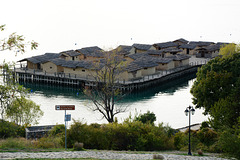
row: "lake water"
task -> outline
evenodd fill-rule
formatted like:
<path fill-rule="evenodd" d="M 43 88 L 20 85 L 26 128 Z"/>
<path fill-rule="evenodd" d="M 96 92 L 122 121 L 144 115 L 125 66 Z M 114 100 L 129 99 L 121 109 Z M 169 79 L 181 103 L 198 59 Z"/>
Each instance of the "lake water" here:
<path fill-rule="evenodd" d="M 140 113 L 145 113 L 149 110 L 150 112 L 154 112 L 157 118 L 156 123 L 157 124 L 162 122 L 174 128 L 178 128 L 183 127 L 188 125 L 188 117 L 183 113 L 187 106 L 192 105 L 192 96 L 190 93 L 190 89 L 195 79 L 195 75 L 189 75 L 160 85 L 160 84 L 152 88 L 132 93 L 124 98 L 118 105 L 123 105 L 128 106 L 128 110 L 126 112 L 115 115 L 120 123 L 131 115 L 133 116 Z M 101 113 L 91 111 L 88 107 L 93 104 L 82 94 L 81 89 L 63 87 L 59 86 L 55 86 L 43 84 L 31 84 L 27 83 L 29 84 L 24 84 L 26 87 L 31 89 L 30 99 L 39 104 L 44 112 L 44 116 L 40 119 L 40 123 L 37 125 L 45 125 L 64 124 L 64 111 L 55 111 L 55 105 L 75 105 L 76 109 L 73 111 L 67 111 L 68 114 L 71 114 L 72 118 L 76 120 L 79 120 L 88 124 L 93 123 L 107 123 L 106 119 L 102 119 Z M 203 110 L 197 109 L 194 116 L 192 116 L 191 120 L 191 124 L 200 123 L 208 118 L 202 114 Z M 70 124 L 74 121 L 71 121 Z"/>

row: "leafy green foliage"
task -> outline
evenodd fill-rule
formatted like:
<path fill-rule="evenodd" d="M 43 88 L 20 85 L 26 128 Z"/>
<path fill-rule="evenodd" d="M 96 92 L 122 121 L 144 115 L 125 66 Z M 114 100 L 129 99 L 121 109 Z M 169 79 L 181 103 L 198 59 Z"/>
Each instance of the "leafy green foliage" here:
<path fill-rule="evenodd" d="M 15 80 L 14 75 L 11 69 L 9 69 L 13 66 L 10 64 L 4 63 L 3 68 L 8 76 L 7 75 L 5 81 L 6 81 L 2 86 L 0 83 L 0 110 L 2 118 L 3 119 L 6 112 L 9 108 L 13 101 L 19 98 L 24 97 L 27 95 L 28 90 L 21 85 L 18 84 Z"/>
<path fill-rule="evenodd" d="M 27 125 L 34 124 L 38 124 L 38 121 L 43 114 L 43 113 L 40 108 L 41 107 L 31 100 L 29 100 L 24 97 L 21 97 L 16 99 L 11 103 L 6 112 L 6 117 L 10 119 L 16 123 L 20 125 Z"/>
<path fill-rule="evenodd" d="M 202 129 L 197 132 L 197 136 L 201 143 L 202 143 L 207 146 L 213 145 L 217 140 L 218 136 L 216 132 L 209 128 L 204 128 Z"/>
<path fill-rule="evenodd" d="M 52 137 L 57 136 L 63 136 L 64 135 L 65 137 L 65 127 L 62 123 L 62 125 L 55 125 L 49 132 L 49 136 L 54 136 Z"/>
<path fill-rule="evenodd" d="M 24 138 L 7 138 L 9 139 L 1 140 L 0 143 L 0 149 L 20 149 L 31 148 L 33 147 L 30 142 L 31 141 L 28 141 Z"/>
<path fill-rule="evenodd" d="M 47 137 L 43 137 L 38 140 L 35 145 L 35 147 L 44 149 L 55 148 L 62 148 L 64 143 L 63 142 L 61 137 L 54 137 L 51 136 Z"/>
<path fill-rule="evenodd" d="M 17 124 L 26 126 L 32 124 L 37 124 L 39 119 L 43 114 L 44 113 L 40 110 L 40 106 L 28 99 L 26 99 L 28 93 L 28 89 L 24 88 L 23 86 L 18 84 L 15 80 L 13 71 L 11 70 L 12 66 L 10 64 L 4 63 L 3 69 L 4 69 L 7 75 L 5 81 L 6 81 L 2 86 L 0 83 L 0 110 L 2 119 L 6 118 L 9 119 Z"/>
<path fill-rule="evenodd" d="M 156 122 L 156 117 L 154 113 L 149 111 L 146 112 L 148 113 L 141 114 L 137 116 L 136 116 L 134 120 L 137 121 L 139 121 L 143 123 L 149 123 L 153 125 L 154 125 L 155 120 Z"/>
<path fill-rule="evenodd" d="M 227 54 L 223 54 L 227 56 L 217 57 L 209 62 L 205 65 L 201 67 L 197 74 L 197 78 L 191 90 L 192 95 L 194 96 L 193 101 L 197 108 L 203 107 L 205 111 L 204 114 L 209 114 L 211 117 L 211 125 L 215 128 L 220 128 L 224 126 L 232 127 L 237 123 L 237 119 L 240 115 L 240 69 L 239 71 L 240 65 L 240 52 L 235 52 L 239 49 L 233 49 L 229 49 L 234 53 Z M 223 48 L 221 51 L 225 49 Z"/>
<path fill-rule="evenodd" d="M 23 126 L 18 125 L 12 122 L 5 121 L 0 119 L 0 138 L 18 137 L 24 137 L 25 135 L 25 127 Z"/>
<path fill-rule="evenodd" d="M 69 142 L 68 146 L 71 147 L 73 146 L 75 142 L 79 142 L 84 143 L 84 148 L 89 149 L 97 149 L 120 150 L 146 150 L 144 151 L 162 150 L 173 149 L 173 142 L 166 131 L 162 124 L 158 126 L 154 126 L 150 124 L 144 124 L 140 121 L 136 121 L 132 122 L 126 121 L 120 124 L 116 123 L 104 124 L 100 126 L 96 125 L 90 125 L 84 124 L 80 122 L 75 121 L 71 127 L 68 132 L 68 142 Z"/>
<path fill-rule="evenodd" d="M 38 43 L 34 42 L 35 41 L 27 42 L 26 42 L 24 37 L 21 35 L 15 34 L 17 33 L 13 33 L 9 35 L 10 36 L 1 40 L 0 41 L 0 51 L 10 50 L 14 50 L 16 53 L 19 52 L 24 53 L 26 50 L 26 46 L 29 45 L 30 45 L 32 50 L 37 48 L 38 47 Z M 0 25 L 0 31 L 4 31 L 5 29 L 5 25 Z"/>
<path fill-rule="evenodd" d="M 237 158 L 238 159 L 240 159 L 240 136 L 239 138 L 240 132 L 235 132 L 237 131 L 229 128 L 227 129 L 221 133 L 219 140 L 219 143 L 223 151 L 228 154 Z"/>

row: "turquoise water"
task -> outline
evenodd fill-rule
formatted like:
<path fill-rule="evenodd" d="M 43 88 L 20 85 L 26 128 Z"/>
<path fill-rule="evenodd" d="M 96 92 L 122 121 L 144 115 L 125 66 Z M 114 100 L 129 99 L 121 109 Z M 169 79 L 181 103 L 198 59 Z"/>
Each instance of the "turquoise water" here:
<path fill-rule="evenodd" d="M 118 105 L 129 106 L 126 112 L 116 115 L 120 123 L 125 119 L 129 117 L 129 114 L 133 116 L 140 113 L 144 113 L 148 111 L 154 112 L 157 118 L 156 123 L 162 123 L 167 124 L 174 128 L 179 128 L 188 125 L 188 118 L 184 115 L 184 111 L 188 105 L 192 105 L 192 96 L 190 93 L 190 89 L 195 79 L 195 75 L 193 74 L 172 81 L 157 85 L 151 88 L 147 89 L 141 91 L 133 92 L 125 97 L 122 101 L 117 104 Z M 31 92 L 30 97 L 33 101 L 40 105 L 42 110 L 44 111 L 44 116 L 40 120 L 39 125 L 45 125 L 60 124 L 64 123 L 64 111 L 55 111 L 55 105 L 60 105 L 69 104 L 76 106 L 76 110 L 72 111 L 67 111 L 68 114 L 71 114 L 73 119 L 82 121 L 88 123 L 107 123 L 106 119 L 102 119 L 101 113 L 91 111 L 89 108 L 92 104 L 84 95 L 80 89 L 57 86 L 42 84 L 33 84 L 29 83 L 24 85 L 25 87 L 30 88 Z M 202 114 L 202 110 L 197 109 L 195 114 L 192 118 L 192 123 L 200 123 L 208 118 Z M 73 122 L 71 120 L 70 124 Z"/>

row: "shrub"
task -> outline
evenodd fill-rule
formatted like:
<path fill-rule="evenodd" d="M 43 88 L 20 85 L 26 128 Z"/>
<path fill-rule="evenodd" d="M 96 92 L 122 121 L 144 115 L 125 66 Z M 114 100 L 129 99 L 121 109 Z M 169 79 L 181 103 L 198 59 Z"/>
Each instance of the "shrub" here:
<path fill-rule="evenodd" d="M 4 121 L 5 120 L 0 120 L 0 138 L 18 137 L 24 137 L 25 135 L 25 127 L 23 126 L 18 125 L 12 122 Z"/>
<path fill-rule="evenodd" d="M 84 150 L 83 145 L 83 143 L 75 142 L 73 146 L 74 150 L 79 151 Z"/>
<path fill-rule="evenodd" d="M 65 127 L 62 123 L 62 125 L 57 125 L 52 128 L 49 133 L 49 136 L 65 136 Z"/>
<path fill-rule="evenodd" d="M 71 127 L 68 132 L 68 138 L 69 146 L 73 146 L 75 142 L 80 142 L 84 143 L 84 148 L 89 149 L 96 149 L 119 150 L 147 150 L 145 151 L 154 150 L 160 150 L 173 149 L 173 142 L 168 136 L 168 134 L 164 127 L 160 124 L 159 126 L 154 126 L 150 124 L 144 124 L 140 121 L 136 121 L 130 122 L 131 121 L 126 121 L 120 124 L 118 123 L 113 123 L 100 125 L 93 124 L 89 125 L 79 122 L 75 121 Z"/>
<path fill-rule="evenodd" d="M 219 144 L 224 152 L 228 154 L 237 158 L 238 159 L 240 159 L 240 138 L 238 134 L 232 129 L 227 129 L 221 133 L 220 136 L 219 140 Z"/>
<path fill-rule="evenodd" d="M 155 120 L 156 122 L 156 117 L 154 113 L 149 111 L 146 112 L 148 113 L 140 114 L 140 115 L 135 117 L 134 120 L 135 121 L 141 121 L 143 123 L 147 123 L 154 124 Z"/>
<path fill-rule="evenodd" d="M 34 147 L 46 149 L 53 148 L 63 148 L 63 144 L 62 139 L 61 137 L 43 137 L 39 139 L 35 145 L 37 145 Z"/>
<path fill-rule="evenodd" d="M 209 128 L 204 128 L 202 129 L 197 132 L 197 136 L 201 143 L 202 143 L 207 146 L 213 145 L 217 140 L 218 135 L 216 134 L 218 133 Z"/>
<path fill-rule="evenodd" d="M 20 149 L 30 148 L 34 147 L 32 146 L 30 141 L 29 141 L 24 138 L 7 138 L 9 139 L 4 139 L 0 141 L 0 148 L 3 149 Z"/>

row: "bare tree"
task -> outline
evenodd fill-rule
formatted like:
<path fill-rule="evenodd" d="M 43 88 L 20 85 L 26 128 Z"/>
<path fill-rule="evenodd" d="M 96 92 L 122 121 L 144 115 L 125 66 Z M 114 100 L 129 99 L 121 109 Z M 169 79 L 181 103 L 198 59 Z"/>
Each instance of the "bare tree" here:
<path fill-rule="evenodd" d="M 94 105 L 90 108 L 91 110 L 100 112 L 106 120 L 110 123 L 114 122 L 114 116 L 120 113 L 125 112 L 128 106 L 126 105 L 116 105 L 117 102 L 123 98 L 126 94 L 121 91 L 118 86 L 119 86 L 118 79 L 120 74 L 124 72 L 126 68 L 126 63 L 121 56 L 120 56 L 113 52 L 106 52 L 102 54 L 104 54 L 104 58 L 102 59 L 98 62 L 93 65 L 94 72 L 92 75 L 94 78 L 94 82 L 92 86 L 90 87 L 85 87 L 85 91 L 84 92 L 87 97 L 92 101 Z"/>

